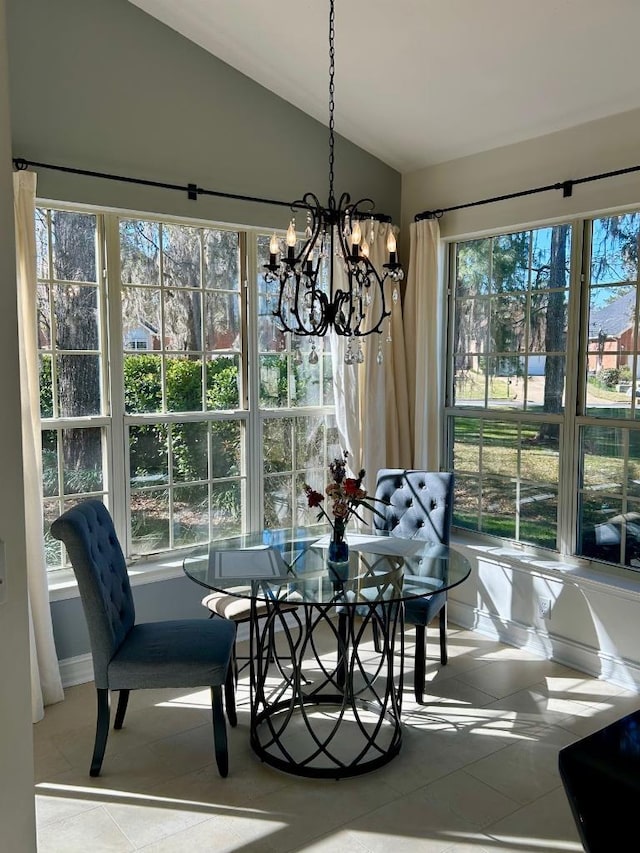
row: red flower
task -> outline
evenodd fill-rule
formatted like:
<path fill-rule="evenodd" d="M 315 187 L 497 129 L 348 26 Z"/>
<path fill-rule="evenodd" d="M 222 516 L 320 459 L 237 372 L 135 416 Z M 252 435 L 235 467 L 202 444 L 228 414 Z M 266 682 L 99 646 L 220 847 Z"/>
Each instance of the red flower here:
<path fill-rule="evenodd" d="M 323 495 L 315 490 L 307 484 L 304 484 L 304 489 L 307 496 L 308 506 L 311 508 L 319 507 L 324 499 Z"/>
<path fill-rule="evenodd" d="M 359 492 L 361 491 L 359 487 L 360 485 L 360 481 L 353 478 L 346 478 L 344 482 L 344 490 L 347 496 L 352 498 L 356 497 L 360 497 Z"/>

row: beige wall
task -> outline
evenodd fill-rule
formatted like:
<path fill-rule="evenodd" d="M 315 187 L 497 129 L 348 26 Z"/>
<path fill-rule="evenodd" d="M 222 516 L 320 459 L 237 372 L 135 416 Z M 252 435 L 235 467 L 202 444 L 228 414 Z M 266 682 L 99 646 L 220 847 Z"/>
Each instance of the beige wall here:
<path fill-rule="evenodd" d="M 290 202 L 313 190 L 324 204 L 328 195 L 328 129 L 125 0 L 7 0 L 13 154 L 36 161 L 178 184 L 194 183 L 208 189 Z M 290 208 L 266 206 L 201 196 L 197 201 L 188 201 L 187 194 L 39 170 L 38 194 L 42 199 L 65 200 L 259 226 L 287 227 Z M 354 199 L 372 196 L 378 209 L 400 220 L 400 173 L 340 137 L 336 140 L 335 193 L 349 192 Z"/>
<path fill-rule="evenodd" d="M 33 785 L 33 758 L 27 616 L 25 535 L 24 531 L 20 425 L 19 370 L 18 360 L 12 188 L 6 60 L 5 3 L 0 0 L 0 363 L 2 367 L 0 374 L 0 466 L 2 473 L 0 492 L 0 538 L 5 544 L 7 573 L 6 602 L 0 604 L 0 681 L 2 685 L 0 706 L 0 850 L 26 853 L 35 849 L 35 827 Z"/>
<path fill-rule="evenodd" d="M 635 110 L 528 141 L 495 149 L 404 175 L 402 181 L 402 228 L 405 233 L 416 214 L 422 211 L 447 207 L 633 166 L 640 165 L 640 110 Z M 442 237 L 472 234 L 599 211 L 614 207 L 640 204 L 640 172 L 576 186 L 571 198 L 563 198 L 561 191 L 554 191 L 445 214 L 440 223 Z"/>
<path fill-rule="evenodd" d="M 456 624 L 468 626 L 513 645 L 523 647 L 640 692 L 640 649 L 637 642 L 637 627 L 640 616 L 640 576 L 635 572 L 591 568 L 586 562 L 574 561 L 564 564 L 549 554 L 548 560 L 526 555 L 526 549 L 484 546 L 466 536 L 456 539 L 474 565 L 470 580 L 450 593 L 450 618 Z M 427 209 L 440 208 L 624 168 L 640 164 L 640 109 L 535 139 L 453 161 L 403 176 L 402 227 L 406 234 L 415 214 Z M 640 207 L 640 172 L 577 186 L 569 199 L 554 191 L 445 214 L 439 223 L 443 238 L 479 234 L 624 207 Z M 542 619 L 539 608 L 541 598 L 551 602 L 550 616 Z"/>

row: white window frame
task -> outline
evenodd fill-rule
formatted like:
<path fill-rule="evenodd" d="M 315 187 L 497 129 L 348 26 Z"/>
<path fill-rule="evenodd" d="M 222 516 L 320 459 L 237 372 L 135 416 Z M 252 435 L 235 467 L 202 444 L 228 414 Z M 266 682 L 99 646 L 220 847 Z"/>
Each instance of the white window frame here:
<path fill-rule="evenodd" d="M 586 358 L 586 336 L 588 332 L 588 298 L 589 280 L 585 272 L 590 262 L 592 222 L 604 217 L 640 212 L 640 204 L 598 211 L 451 236 L 443 239 L 444 251 L 443 279 L 446 283 L 446 296 L 443 317 L 445 331 L 443 352 L 446 368 L 444 372 L 444 404 L 441 414 L 441 427 L 444 468 L 451 468 L 453 438 L 450 428 L 451 417 L 486 417 L 493 420 L 527 420 L 527 412 L 500 413 L 494 409 L 477 410 L 453 405 L 454 346 L 455 262 L 455 248 L 457 243 L 565 224 L 571 227 L 571 266 L 565 375 L 566 385 L 559 454 L 557 549 L 551 549 L 460 527 L 453 527 L 454 538 L 462 542 L 473 542 L 513 554 L 520 553 L 531 558 L 556 561 L 571 566 L 595 570 L 600 577 L 623 581 L 639 573 L 640 569 L 577 555 L 579 478 L 580 470 L 580 430 L 586 426 L 624 428 L 635 422 L 622 418 L 606 420 L 583 414 L 586 391 L 587 372 L 581 368 Z M 638 262 L 638 291 L 640 295 L 640 252 Z M 640 314 L 640 300 L 635 310 Z"/>
<path fill-rule="evenodd" d="M 245 484 L 244 530 L 261 529 L 264 495 L 261 430 L 265 419 L 275 417 L 316 417 L 334 414 L 334 406 L 297 406 L 273 409 L 259 409 L 258 330 L 258 237 L 272 234 L 272 229 L 233 225 L 199 219 L 38 199 L 35 207 L 97 216 L 98 246 L 96 252 L 96 276 L 99 284 L 101 328 L 103 414 L 87 418 L 64 418 L 42 420 L 42 430 L 69 428 L 75 426 L 98 426 L 107 430 L 104 442 L 103 490 L 126 556 L 131 553 L 128 512 L 130 488 L 128 457 L 125 445 L 126 425 L 150 420 L 156 423 L 195 420 L 238 420 L 244 425 L 241 478 Z M 147 415 L 126 415 L 122 379 L 124 355 L 120 303 L 119 219 L 132 219 L 232 231 L 240 235 L 240 289 L 243 345 L 240 356 L 240 408 L 224 412 L 180 413 L 155 413 Z M 182 576 L 182 557 L 194 546 L 184 546 L 171 551 L 128 558 L 132 584 Z M 77 596 L 77 588 L 71 568 L 64 567 L 48 571 L 50 600 Z M 117 310 L 109 310 L 109 305 L 115 305 Z"/>

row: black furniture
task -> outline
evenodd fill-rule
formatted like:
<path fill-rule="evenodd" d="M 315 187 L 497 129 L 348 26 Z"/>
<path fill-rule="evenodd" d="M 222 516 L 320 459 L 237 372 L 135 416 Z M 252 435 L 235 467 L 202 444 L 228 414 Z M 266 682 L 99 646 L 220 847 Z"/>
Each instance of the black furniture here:
<path fill-rule="evenodd" d="M 269 559 L 256 560 L 256 549 L 262 546 L 264 534 L 258 533 L 210 543 L 209 547 L 196 551 L 184 561 L 184 572 L 194 581 L 208 589 L 245 599 L 251 606 L 250 662 L 251 746 L 263 762 L 288 773 L 315 778 L 343 778 L 362 774 L 388 763 L 399 752 L 402 740 L 401 708 L 403 691 L 404 607 L 410 601 L 450 589 L 468 578 L 471 566 L 462 555 L 444 546 L 387 535 L 349 535 L 349 562 L 338 571 L 328 560 L 329 535 L 319 538 L 303 530 L 294 530 L 277 546 L 284 565 L 276 571 Z M 379 628 L 379 647 L 373 654 L 367 636 L 372 624 Z M 300 622 L 291 624 L 289 607 L 295 605 Z M 323 636 L 333 651 L 326 652 Z"/>
<path fill-rule="evenodd" d="M 385 468 L 378 471 L 375 496 L 386 504 L 376 504 L 384 516 L 373 515 L 374 529 L 405 539 L 416 539 L 449 546 L 451 528 L 454 478 L 452 473 Z M 416 701 L 422 704 L 426 669 L 426 626 L 439 615 L 440 657 L 443 666 L 448 662 L 446 629 L 447 625 L 447 591 L 426 597 L 409 600 L 405 604 L 405 623 L 415 625 L 414 689 Z"/>
<path fill-rule="evenodd" d="M 122 729 L 130 690 L 145 688 L 193 688 L 211 686 L 216 763 L 222 777 L 228 774 L 227 736 L 223 708 L 222 685 L 225 685 L 227 715 L 232 726 L 236 724 L 233 672 L 230 664 L 236 629 L 232 622 L 188 619 L 136 624 L 134 604 L 125 561 L 110 514 L 99 500 L 87 500 L 70 509 L 52 523 L 51 532 L 54 537 L 64 542 L 77 580 L 90 638 L 97 698 L 97 720 L 94 750 L 90 768 L 90 776 L 100 775 L 110 725 L 110 690 L 119 690 L 119 698 L 114 728 Z"/>
<path fill-rule="evenodd" d="M 640 802 L 640 711 L 636 711 L 590 735 L 560 750 L 558 761 L 560 774 L 584 849 L 588 853 L 610 853 L 637 849 L 638 824 L 636 810 Z"/>

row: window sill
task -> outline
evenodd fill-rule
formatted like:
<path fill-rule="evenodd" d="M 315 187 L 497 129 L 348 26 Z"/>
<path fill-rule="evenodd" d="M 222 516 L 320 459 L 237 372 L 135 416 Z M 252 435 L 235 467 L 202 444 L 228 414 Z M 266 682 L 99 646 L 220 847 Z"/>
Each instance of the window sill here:
<path fill-rule="evenodd" d="M 183 564 L 185 553 L 157 556 L 152 559 L 141 560 L 128 564 L 127 568 L 131 586 L 133 587 L 155 582 L 184 577 Z M 75 598 L 79 598 L 79 591 L 73 570 L 69 569 L 55 572 L 49 579 L 48 585 L 50 602 Z"/>
<path fill-rule="evenodd" d="M 577 559 L 563 558 L 550 552 L 544 552 L 504 542 L 493 541 L 472 534 L 454 533 L 451 539 L 452 545 L 466 548 L 477 557 L 493 558 L 517 568 L 535 572 L 548 577 L 612 588 L 640 596 L 640 571 L 621 569 L 612 565 Z M 157 555 L 153 558 L 137 560 L 127 566 L 131 587 L 183 577 L 183 561 L 189 551 L 171 554 Z M 49 602 L 78 598 L 79 591 L 72 569 L 58 571 L 49 578 Z"/>
<path fill-rule="evenodd" d="M 595 586 L 618 590 L 625 595 L 632 595 L 640 597 L 640 572 L 633 569 L 623 569 L 610 564 L 576 558 L 563 557 L 552 552 L 545 552 L 507 542 L 498 542 L 470 534 L 458 533 L 452 535 L 451 545 L 467 548 L 477 557 L 491 558 L 520 570 L 524 570 L 565 582 L 573 582 L 581 586 Z"/>

